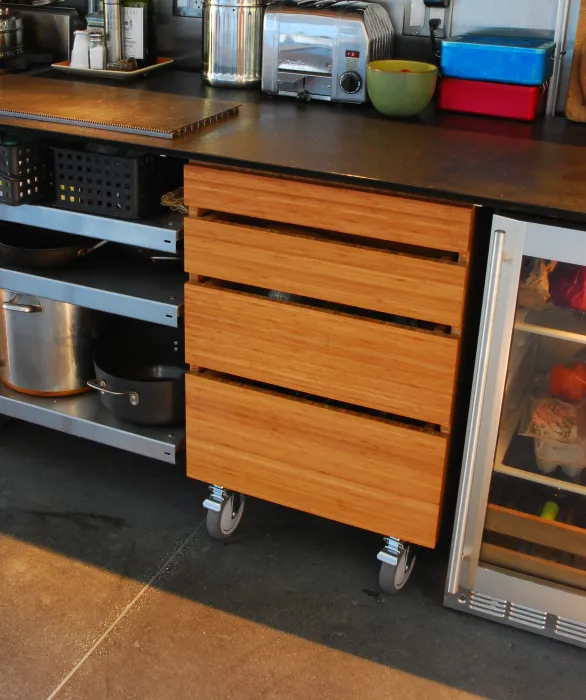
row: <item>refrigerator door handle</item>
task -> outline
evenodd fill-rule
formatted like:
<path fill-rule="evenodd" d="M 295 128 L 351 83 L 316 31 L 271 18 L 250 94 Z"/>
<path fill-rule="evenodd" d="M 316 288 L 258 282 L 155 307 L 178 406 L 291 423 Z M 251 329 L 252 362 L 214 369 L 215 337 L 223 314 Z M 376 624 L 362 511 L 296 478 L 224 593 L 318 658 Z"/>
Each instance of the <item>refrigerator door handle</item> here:
<path fill-rule="evenodd" d="M 469 426 L 464 450 L 463 467 L 459 497 L 456 515 L 447 587 L 447 594 L 457 595 L 458 591 L 464 548 L 464 540 L 473 480 L 473 476 L 478 450 L 478 445 L 481 427 L 481 416 L 486 390 L 489 366 L 489 355 L 495 326 L 496 304 L 504 259 L 504 249 L 506 234 L 505 230 L 495 230 L 492 240 L 482 323 L 479 336 L 479 346 L 471 397 L 471 410 Z"/>

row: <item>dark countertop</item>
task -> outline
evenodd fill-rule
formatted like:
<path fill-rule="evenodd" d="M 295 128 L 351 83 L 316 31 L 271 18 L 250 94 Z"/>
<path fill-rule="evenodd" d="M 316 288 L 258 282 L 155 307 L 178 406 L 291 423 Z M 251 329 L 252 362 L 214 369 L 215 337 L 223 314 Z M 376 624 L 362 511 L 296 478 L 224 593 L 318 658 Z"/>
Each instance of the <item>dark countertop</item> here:
<path fill-rule="evenodd" d="M 138 145 L 164 153 L 194 160 L 225 164 L 343 183 L 351 186 L 387 190 L 486 205 L 538 215 L 586 221 L 586 125 L 573 124 L 560 117 L 529 124 L 488 118 L 437 112 L 432 107 L 423 116 L 410 120 L 391 120 L 380 115 L 370 106 L 340 105 L 316 102 L 305 104 L 286 98 L 271 98 L 257 91 L 213 90 L 202 85 L 199 74 L 169 71 L 123 87 L 127 88 L 215 98 L 243 103 L 237 116 L 173 141 L 1 117 L 0 124 L 51 132 L 64 136 Z M 51 70 L 41 77 L 65 79 Z"/>

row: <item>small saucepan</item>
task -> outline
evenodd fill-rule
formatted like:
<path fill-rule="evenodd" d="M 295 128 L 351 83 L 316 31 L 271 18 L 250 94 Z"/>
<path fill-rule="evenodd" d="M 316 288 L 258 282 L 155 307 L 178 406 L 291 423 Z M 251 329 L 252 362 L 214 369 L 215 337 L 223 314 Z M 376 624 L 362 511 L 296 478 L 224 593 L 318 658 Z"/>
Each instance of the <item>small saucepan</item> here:
<path fill-rule="evenodd" d="M 137 424 L 150 425 L 164 425 L 182 422 L 185 417 L 185 375 L 189 368 L 184 362 L 183 330 L 162 327 L 135 331 L 126 331 L 102 341 L 94 351 L 94 364 L 96 378 L 88 381 L 86 385 L 100 392 L 103 405 L 122 420 Z"/>
<path fill-rule="evenodd" d="M 62 267 L 72 263 L 77 259 L 90 253 L 103 246 L 107 241 L 97 242 L 93 239 L 35 227 L 25 226 L 13 227 L 0 227 L 0 265 L 13 265 L 21 267 L 38 269 Z"/>

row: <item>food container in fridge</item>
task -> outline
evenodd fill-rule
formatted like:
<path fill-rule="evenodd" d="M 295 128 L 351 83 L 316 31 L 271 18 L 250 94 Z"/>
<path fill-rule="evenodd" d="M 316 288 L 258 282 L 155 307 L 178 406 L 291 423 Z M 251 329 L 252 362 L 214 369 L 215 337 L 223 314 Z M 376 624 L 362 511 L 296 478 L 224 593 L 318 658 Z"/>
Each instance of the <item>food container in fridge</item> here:
<path fill-rule="evenodd" d="M 536 86 L 513 85 L 502 83 L 468 80 L 453 78 L 443 78 L 440 83 L 438 104 L 441 109 L 529 121 L 534 120 L 544 107 L 545 101 L 545 85 Z"/>
<path fill-rule="evenodd" d="M 553 70 L 553 57 L 555 45 L 553 41 L 536 38 L 503 37 L 469 34 L 442 40 L 441 63 L 442 74 L 447 77 L 521 85 L 540 86 L 551 77 Z"/>
<path fill-rule="evenodd" d="M 586 459 L 584 446 L 583 442 L 567 443 L 534 439 L 534 445 L 535 455 L 537 466 L 539 471 L 545 474 L 552 473 L 559 465 L 567 477 L 574 478 L 580 475 L 586 463 Z"/>

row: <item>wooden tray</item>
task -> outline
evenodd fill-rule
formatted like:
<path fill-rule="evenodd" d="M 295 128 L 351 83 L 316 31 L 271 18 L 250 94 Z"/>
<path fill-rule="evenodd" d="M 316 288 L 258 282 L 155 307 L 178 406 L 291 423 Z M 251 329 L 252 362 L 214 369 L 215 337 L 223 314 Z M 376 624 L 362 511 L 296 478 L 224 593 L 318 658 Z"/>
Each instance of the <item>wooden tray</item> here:
<path fill-rule="evenodd" d="M 134 71 L 95 70 L 83 68 L 72 68 L 69 61 L 64 61 L 52 64 L 51 67 L 58 71 L 78 76 L 87 77 L 95 79 L 109 79 L 126 81 L 147 75 L 155 71 L 169 66 L 174 63 L 174 59 L 170 58 L 160 57 L 155 64 L 140 68 Z"/>
<path fill-rule="evenodd" d="M 170 139 L 185 134 L 237 113 L 239 104 L 195 97 L 166 94 L 145 90 L 135 90 L 124 87 L 97 83 L 89 89 L 87 82 L 76 80 L 55 80 L 33 77 L 23 77 L 17 74 L 0 76 L 0 115 L 26 120 L 41 121 Z"/>

